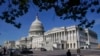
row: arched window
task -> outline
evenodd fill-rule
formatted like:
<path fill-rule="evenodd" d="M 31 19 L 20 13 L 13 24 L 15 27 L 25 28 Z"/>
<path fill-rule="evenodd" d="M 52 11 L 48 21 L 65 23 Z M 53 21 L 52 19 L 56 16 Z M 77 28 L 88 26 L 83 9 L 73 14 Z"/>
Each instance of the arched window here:
<path fill-rule="evenodd" d="M 75 42 L 73 45 L 75 49 Z"/>
<path fill-rule="evenodd" d="M 67 42 L 66 47 L 67 48 L 69 48 L 69 44 Z"/>
<path fill-rule="evenodd" d="M 70 45 L 70 48 L 72 48 L 72 42 Z"/>

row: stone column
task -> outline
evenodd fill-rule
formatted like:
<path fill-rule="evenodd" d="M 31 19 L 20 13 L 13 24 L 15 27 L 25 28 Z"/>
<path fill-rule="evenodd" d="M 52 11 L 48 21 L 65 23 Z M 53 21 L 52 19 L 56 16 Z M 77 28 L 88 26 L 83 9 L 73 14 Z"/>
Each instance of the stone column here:
<path fill-rule="evenodd" d="M 66 40 L 65 31 L 64 29 L 64 40 Z"/>
<path fill-rule="evenodd" d="M 56 39 L 55 33 L 54 34 L 54 43 Z"/>
<path fill-rule="evenodd" d="M 74 43 L 73 44 L 73 48 L 75 48 L 74 44 L 75 42 L 74 30 L 73 31 L 73 39 Z"/>
<path fill-rule="evenodd" d="M 51 41 L 53 41 L 52 33 L 51 35 L 50 33 L 51 37 Z"/>
<path fill-rule="evenodd" d="M 55 43 L 57 40 L 57 36 L 55 32 Z"/>
<path fill-rule="evenodd" d="M 73 31 L 73 42 L 74 40 L 74 29 Z"/>
<path fill-rule="evenodd" d="M 60 38 L 61 41 L 61 32 L 59 32 Z"/>
<path fill-rule="evenodd" d="M 68 40 L 70 43 L 70 31 L 68 31 Z"/>
<path fill-rule="evenodd" d="M 55 34 L 53 32 L 54 39 L 54 43 L 55 41 Z"/>
<path fill-rule="evenodd" d="M 63 39 L 62 35 L 62 31 L 61 34 L 61 41 Z"/>
<path fill-rule="evenodd" d="M 75 31 L 76 35 L 77 47 L 78 49 L 80 47 L 79 42 L 79 30 L 80 29 L 76 28 L 76 33 Z"/>
<path fill-rule="evenodd" d="M 69 47 L 70 49 L 70 31 L 68 31 L 68 37 Z"/>
<path fill-rule="evenodd" d="M 60 32 L 58 32 L 58 40 L 60 43 Z"/>
<path fill-rule="evenodd" d="M 52 40 L 53 43 L 54 41 L 53 34 L 51 34 Z"/>
<path fill-rule="evenodd" d="M 54 34 L 52 34 L 52 37 L 54 43 Z"/>
<path fill-rule="evenodd" d="M 55 43 L 57 40 L 57 33 L 55 33 Z"/>
<path fill-rule="evenodd" d="M 68 41 L 68 32 L 66 30 L 66 41 Z"/>
<path fill-rule="evenodd" d="M 68 32 L 66 31 L 65 33 L 66 41 L 68 41 Z"/>
<path fill-rule="evenodd" d="M 63 31 L 63 35 L 64 45 L 64 49 L 66 49 L 66 41 L 65 34 L 65 30 Z"/>
<path fill-rule="evenodd" d="M 70 32 L 70 42 L 72 42 L 71 31 Z"/>
<path fill-rule="evenodd" d="M 53 32 L 54 41 L 55 43 L 55 34 Z"/>
<path fill-rule="evenodd" d="M 73 29 L 71 32 L 71 37 L 72 47 L 73 49 Z"/>

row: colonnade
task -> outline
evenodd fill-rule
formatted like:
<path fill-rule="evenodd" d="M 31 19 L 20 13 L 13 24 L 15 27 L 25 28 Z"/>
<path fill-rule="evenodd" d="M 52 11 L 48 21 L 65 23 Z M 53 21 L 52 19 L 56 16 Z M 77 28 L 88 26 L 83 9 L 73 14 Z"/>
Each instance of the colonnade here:
<path fill-rule="evenodd" d="M 48 38 L 50 40 L 48 41 L 53 41 L 55 43 L 56 42 L 57 43 L 64 44 L 64 48 L 68 48 L 72 49 L 77 48 L 77 37 L 76 39 L 77 35 L 76 37 L 77 33 L 76 30 L 72 30 L 68 31 L 64 30 L 63 31 L 55 32 L 57 31 L 53 32 L 52 32 L 45 36 L 45 38 Z M 64 43 L 60 42 L 62 41 L 66 42 Z"/>

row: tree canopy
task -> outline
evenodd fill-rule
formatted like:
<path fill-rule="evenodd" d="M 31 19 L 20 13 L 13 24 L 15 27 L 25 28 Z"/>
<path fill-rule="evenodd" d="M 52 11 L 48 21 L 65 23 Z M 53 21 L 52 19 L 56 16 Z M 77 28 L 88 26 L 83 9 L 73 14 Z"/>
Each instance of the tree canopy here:
<path fill-rule="evenodd" d="M 100 8 L 99 4 L 100 6 L 100 1 L 98 0 L 0 0 L 0 6 L 4 6 L 2 5 L 7 4 L 7 6 L 8 10 L 2 11 L 0 17 L 1 20 L 5 21 L 5 22 L 13 25 L 18 28 L 22 27 L 21 26 L 21 23 L 17 23 L 16 20 L 17 18 L 26 14 L 29 10 L 30 5 L 31 1 L 35 6 L 37 6 L 40 12 L 42 12 L 44 10 L 48 11 L 49 10 L 53 8 L 56 15 L 57 16 L 61 17 L 59 18 L 65 20 L 70 19 L 74 21 L 78 21 L 81 22 L 77 25 L 79 26 L 86 27 L 86 28 L 90 27 L 94 27 L 93 26 L 95 22 L 95 20 L 90 20 L 92 21 L 88 20 L 88 18 L 86 16 L 87 12 L 89 11 L 93 13 L 96 12 L 98 15 L 100 12 Z"/>

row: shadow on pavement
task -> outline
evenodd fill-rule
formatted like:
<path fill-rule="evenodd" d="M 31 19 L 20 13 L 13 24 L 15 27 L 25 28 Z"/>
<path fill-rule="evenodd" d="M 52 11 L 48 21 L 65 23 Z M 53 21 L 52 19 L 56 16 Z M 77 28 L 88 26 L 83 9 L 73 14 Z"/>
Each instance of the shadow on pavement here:
<path fill-rule="evenodd" d="M 68 56 L 66 55 L 62 54 L 64 55 L 47 55 L 50 56 Z M 72 54 L 72 56 L 78 56 L 76 54 Z"/>

